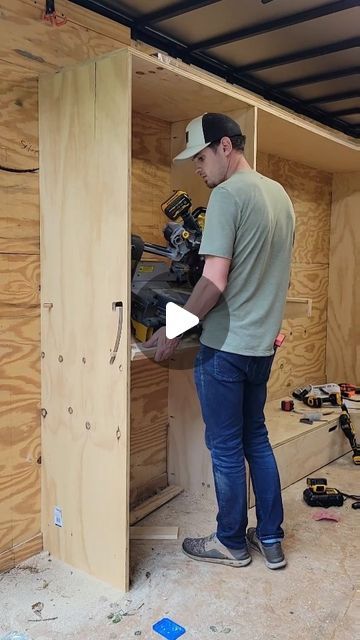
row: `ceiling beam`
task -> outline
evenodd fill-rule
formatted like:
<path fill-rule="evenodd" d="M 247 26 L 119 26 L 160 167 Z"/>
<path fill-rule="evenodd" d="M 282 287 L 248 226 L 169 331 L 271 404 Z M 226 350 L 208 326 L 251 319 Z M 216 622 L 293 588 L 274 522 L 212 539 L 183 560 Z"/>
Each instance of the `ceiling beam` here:
<path fill-rule="evenodd" d="M 328 112 L 329 113 L 333 116 L 346 116 L 351 115 L 360 114 L 360 107 L 353 107 L 355 108 L 351 108 Z"/>
<path fill-rule="evenodd" d="M 330 113 L 314 106 L 304 104 L 294 96 L 279 90 L 253 76 L 243 73 L 239 73 L 230 65 L 200 53 L 192 53 L 188 51 L 187 45 L 164 33 L 160 33 L 155 29 L 148 26 L 137 26 L 136 19 L 122 8 L 111 9 L 103 3 L 107 0 L 70 0 L 75 4 L 82 6 L 123 24 L 129 25 L 132 30 L 132 37 L 146 43 L 151 46 L 166 52 L 171 56 L 182 59 L 186 63 L 196 65 L 204 70 L 214 74 L 233 84 L 254 92 L 268 100 L 274 101 L 296 112 L 314 119 L 326 125 L 352 136 L 359 137 L 358 129 L 346 122 L 331 116 Z"/>
<path fill-rule="evenodd" d="M 352 90 L 354 91 L 349 91 L 341 93 L 334 93 L 303 100 L 303 103 L 308 104 L 317 104 L 331 102 L 335 102 L 352 99 L 360 97 L 360 90 Z"/>
<path fill-rule="evenodd" d="M 354 66 L 356 67 L 351 67 L 339 69 L 334 71 L 321 73 L 308 76 L 301 77 L 296 79 L 292 79 L 282 82 L 276 84 L 276 88 L 286 89 L 291 88 L 323 82 L 336 79 L 348 77 L 354 75 L 360 74 L 360 66 Z"/>
<path fill-rule="evenodd" d="M 147 13 L 138 17 L 136 20 L 137 25 L 145 25 L 151 23 L 157 23 L 161 21 L 167 20 L 204 7 L 213 4 L 220 2 L 222 0 L 181 0 L 181 1 L 166 7 Z"/>
<path fill-rule="evenodd" d="M 204 50 L 228 44 L 281 29 L 290 26 L 307 22 L 315 19 L 358 6 L 359 0 L 339 0 L 312 9 L 285 16 L 277 19 L 264 21 L 250 26 L 243 29 L 230 31 L 220 36 L 200 41 L 189 46 L 190 51 Z"/>
<path fill-rule="evenodd" d="M 294 53 L 265 59 L 257 62 L 241 66 L 236 68 L 237 73 L 257 71 L 276 67 L 301 61 L 330 54 L 336 52 L 353 48 L 360 47 L 360 37 L 355 37 L 349 39 L 315 48 L 298 51 Z"/>

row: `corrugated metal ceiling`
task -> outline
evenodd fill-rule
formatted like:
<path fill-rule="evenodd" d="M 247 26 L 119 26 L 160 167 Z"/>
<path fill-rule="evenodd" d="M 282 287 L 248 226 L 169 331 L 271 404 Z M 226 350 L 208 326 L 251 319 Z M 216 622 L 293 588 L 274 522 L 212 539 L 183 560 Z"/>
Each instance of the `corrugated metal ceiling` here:
<path fill-rule="evenodd" d="M 126 2 L 119 0 L 71 0 L 75 3 L 130 26 L 133 38 L 146 42 L 173 56 L 203 68 L 247 89 L 354 137 L 360 137 L 360 0 L 255 0 L 134 0 Z"/>

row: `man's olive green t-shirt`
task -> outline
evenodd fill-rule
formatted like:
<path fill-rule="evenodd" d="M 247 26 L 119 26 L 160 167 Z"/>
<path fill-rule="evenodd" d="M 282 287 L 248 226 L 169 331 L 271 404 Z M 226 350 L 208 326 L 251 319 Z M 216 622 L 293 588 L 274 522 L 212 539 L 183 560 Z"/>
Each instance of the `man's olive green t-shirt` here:
<path fill-rule="evenodd" d="M 280 184 L 252 170 L 235 172 L 230 178 L 213 189 L 208 204 L 203 235 L 199 254 L 231 259 L 227 287 L 216 305 L 204 318 L 201 343 L 215 349 L 249 356 L 267 356 L 273 353 L 274 341 L 281 327 L 290 276 L 291 259 L 295 222 L 294 210 L 290 198 Z"/>

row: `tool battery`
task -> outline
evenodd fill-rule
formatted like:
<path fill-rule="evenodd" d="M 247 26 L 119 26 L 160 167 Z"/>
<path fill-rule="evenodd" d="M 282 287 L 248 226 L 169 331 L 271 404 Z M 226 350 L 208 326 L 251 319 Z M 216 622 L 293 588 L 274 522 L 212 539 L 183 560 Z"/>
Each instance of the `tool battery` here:
<path fill-rule="evenodd" d="M 303 496 L 304 500 L 309 506 L 326 508 L 334 506 L 342 506 L 344 502 L 344 498 L 341 492 L 334 488 L 327 487 L 327 479 L 323 478 L 307 478 L 307 487 L 303 492 Z"/>

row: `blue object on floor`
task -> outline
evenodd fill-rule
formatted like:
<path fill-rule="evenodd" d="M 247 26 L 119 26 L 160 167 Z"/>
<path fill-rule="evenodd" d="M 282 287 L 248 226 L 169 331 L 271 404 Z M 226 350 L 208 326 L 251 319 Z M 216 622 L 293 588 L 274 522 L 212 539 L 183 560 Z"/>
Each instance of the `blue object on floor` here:
<path fill-rule="evenodd" d="M 185 633 L 186 629 L 174 622 L 168 618 L 164 618 L 159 621 L 152 626 L 153 630 L 163 636 L 168 640 L 175 640 Z"/>

